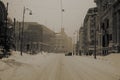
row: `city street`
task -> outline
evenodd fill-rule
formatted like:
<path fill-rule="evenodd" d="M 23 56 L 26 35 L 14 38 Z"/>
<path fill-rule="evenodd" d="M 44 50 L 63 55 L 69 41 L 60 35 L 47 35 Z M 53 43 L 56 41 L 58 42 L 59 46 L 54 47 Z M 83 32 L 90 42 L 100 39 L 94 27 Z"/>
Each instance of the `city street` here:
<path fill-rule="evenodd" d="M 120 0 L 0 0 L 0 80 L 120 80 Z"/>
<path fill-rule="evenodd" d="M 38 54 L 33 56 L 29 55 L 25 55 L 22 57 L 18 55 L 11 56 L 9 59 L 4 59 L 0 61 L 1 66 L 0 67 L 0 80 L 120 80 L 120 72 L 119 65 L 114 63 L 107 59 L 99 57 L 97 60 L 93 59 L 93 57 L 89 57 L 83 56 L 82 57 L 78 56 L 64 56 L 64 54 Z"/>

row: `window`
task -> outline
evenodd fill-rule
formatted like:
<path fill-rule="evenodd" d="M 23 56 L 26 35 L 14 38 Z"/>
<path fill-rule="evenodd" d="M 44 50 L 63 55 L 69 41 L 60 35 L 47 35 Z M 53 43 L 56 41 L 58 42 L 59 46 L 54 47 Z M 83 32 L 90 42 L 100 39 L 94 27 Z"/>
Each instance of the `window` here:
<path fill-rule="evenodd" d="M 112 40 L 112 34 L 109 34 L 109 40 Z"/>

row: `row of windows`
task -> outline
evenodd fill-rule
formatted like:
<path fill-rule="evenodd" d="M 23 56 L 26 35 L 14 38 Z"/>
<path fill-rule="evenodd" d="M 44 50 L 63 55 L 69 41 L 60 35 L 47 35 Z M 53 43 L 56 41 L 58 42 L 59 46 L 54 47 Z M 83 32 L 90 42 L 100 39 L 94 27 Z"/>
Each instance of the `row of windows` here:
<path fill-rule="evenodd" d="M 55 46 L 55 48 L 64 48 L 64 46 Z"/>

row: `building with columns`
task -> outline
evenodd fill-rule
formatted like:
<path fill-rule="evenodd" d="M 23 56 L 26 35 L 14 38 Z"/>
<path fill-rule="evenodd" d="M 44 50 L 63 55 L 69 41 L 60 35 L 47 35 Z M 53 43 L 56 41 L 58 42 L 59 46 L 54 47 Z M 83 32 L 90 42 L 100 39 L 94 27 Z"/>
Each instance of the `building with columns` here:
<path fill-rule="evenodd" d="M 120 1 L 118 0 L 95 0 L 96 5 L 97 3 L 98 11 L 98 17 L 99 15 L 98 19 L 99 39 L 100 40 L 99 43 L 99 53 L 103 55 L 107 55 L 108 53 L 115 52 L 120 52 Z"/>
<path fill-rule="evenodd" d="M 116 52 L 120 52 L 120 1 L 117 0 L 113 5 L 113 29 L 112 27 L 113 33 L 113 50 Z"/>
<path fill-rule="evenodd" d="M 92 55 L 94 53 L 95 49 L 95 45 L 97 45 L 96 34 L 97 28 L 96 30 L 97 24 L 96 25 L 97 21 L 97 16 L 98 18 L 97 13 L 97 7 L 93 7 L 95 8 L 90 8 L 87 13 L 84 20 L 83 29 L 83 34 L 84 32 L 83 38 L 84 42 L 83 40 L 83 50 L 85 55 Z"/>

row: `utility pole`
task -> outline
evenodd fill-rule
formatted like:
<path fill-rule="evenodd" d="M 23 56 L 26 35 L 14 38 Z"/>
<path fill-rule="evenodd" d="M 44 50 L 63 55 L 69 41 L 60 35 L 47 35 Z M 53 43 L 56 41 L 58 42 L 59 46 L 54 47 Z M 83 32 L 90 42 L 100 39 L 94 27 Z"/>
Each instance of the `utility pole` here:
<path fill-rule="evenodd" d="M 21 38 L 21 43 L 20 50 L 21 48 L 21 53 L 20 53 L 22 57 L 23 47 L 22 49 L 23 45 L 23 34 L 24 26 L 24 22 L 25 12 L 25 8 L 24 6 L 23 15 L 23 20 L 22 25 Z"/>
<path fill-rule="evenodd" d="M 15 29 L 16 23 L 16 19 L 14 17 L 14 47 L 16 52 L 16 34 Z"/>
<path fill-rule="evenodd" d="M 96 28 L 95 30 L 95 42 L 94 46 L 95 44 L 94 53 L 94 59 L 96 59 Z"/>
<path fill-rule="evenodd" d="M 20 53 L 22 57 L 23 47 L 23 38 L 24 34 L 23 36 L 24 28 L 24 24 L 25 12 L 27 10 L 28 10 L 31 12 L 28 14 L 32 15 L 32 10 L 28 9 L 30 8 L 25 8 L 24 6 L 23 13 L 23 20 L 22 25 L 21 38 L 21 45 L 20 46 L 21 52 Z"/>
<path fill-rule="evenodd" d="M 94 41 L 95 39 L 94 44 L 94 59 L 97 59 L 96 54 L 96 23 L 95 19 L 96 20 L 94 15 L 94 29 L 95 27 L 94 32 L 94 36 L 95 38 Z M 95 15 L 96 15 L 96 14 L 95 13 Z"/>
<path fill-rule="evenodd" d="M 63 26 L 63 12 L 64 12 L 62 0 L 60 0 L 61 10 L 61 29 Z"/>

